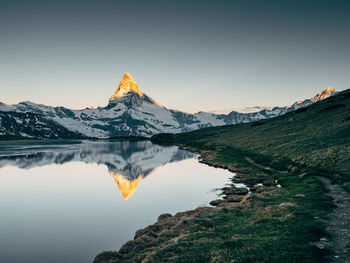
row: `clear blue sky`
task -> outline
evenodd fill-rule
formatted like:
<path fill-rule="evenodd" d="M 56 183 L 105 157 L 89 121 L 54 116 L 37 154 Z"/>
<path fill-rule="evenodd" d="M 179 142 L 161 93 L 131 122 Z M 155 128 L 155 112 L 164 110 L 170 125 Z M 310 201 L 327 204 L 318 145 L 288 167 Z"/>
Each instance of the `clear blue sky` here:
<path fill-rule="evenodd" d="M 350 88 L 350 1 L 328 1 L 288 0 L 282 1 L 262 0 L 227 1 L 223 0 L 211 1 L 200 0 L 152 1 L 36 1 L 0 0 L 0 102 L 15 103 L 26 100 L 51 105 L 61 105 L 72 108 L 82 108 L 90 106 L 105 106 L 109 98 L 114 92 L 124 72 L 132 73 L 141 90 L 168 107 L 191 112 L 202 110 L 216 110 L 257 105 L 272 106 L 289 104 L 297 100 L 310 97 L 331 85 L 340 90 Z"/>

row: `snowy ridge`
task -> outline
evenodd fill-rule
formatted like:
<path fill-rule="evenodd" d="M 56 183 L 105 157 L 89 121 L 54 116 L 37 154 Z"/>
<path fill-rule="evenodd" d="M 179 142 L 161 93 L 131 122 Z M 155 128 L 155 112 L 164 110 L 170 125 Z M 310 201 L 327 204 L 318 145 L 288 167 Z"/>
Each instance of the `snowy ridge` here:
<path fill-rule="evenodd" d="M 25 101 L 15 105 L 7 105 L 0 102 L 0 135 L 11 135 L 42 138 L 107 138 L 117 136 L 139 136 L 150 137 L 155 134 L 162 133 L 179 133 L 198 129 L 206 127 L 251 122 L 278 116 L 297 109 L 304 107 L 335 94 L 336 90 L 332 86 L 310 99 L 299 101 L 290 106 L 280 107 L 275 107 L 271 109 L 265 109 L 255 112 L 244 113 L 233 111 L 227 114 L 217 114 L 206 112 L 199 112 L 195 114 L 186 113 L 181 111 L 168 109 L 140 91 L 134 79 L 130 74 L 126 72 L 115 93 L 110 99 L 107 106 L 94 109 L 73 110 L 62 107 L 54 107 Z"/>

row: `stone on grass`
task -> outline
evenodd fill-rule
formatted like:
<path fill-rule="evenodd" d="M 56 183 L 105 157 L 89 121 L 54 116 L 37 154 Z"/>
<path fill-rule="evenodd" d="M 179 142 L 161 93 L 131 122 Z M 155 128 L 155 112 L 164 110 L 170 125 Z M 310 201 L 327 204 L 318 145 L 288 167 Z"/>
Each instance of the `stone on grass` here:
<path fill-rule="evenodd" d="M 288 207 L 292 207 L 297 206 L 293 203 L 289 202 L 284 202 L 280 204 L 279 205 L 280 208 Z"/>
<path fill-rule="evenodd" d="M 233 203 L 237 203 L 242 201 L 243 200 L 243 196 L 239 195 L 229 195 L 226 200 L 227 200 L 227 202 Z"/>
<path fill-rule="evenodd" d="M 247 188 L 243 188 L 229 187 L 230 188 L 225 188 L 223 192 L 223 194 L 228 195 L 245 195 L 249 192 Z"/>
<path fill-rule="evenodd" d="M 225 200 L 219 199 L 215 200 L 214 200 L 209 203 L 209 204 L 213 206 L 217 206 L 225 202 Z"/>

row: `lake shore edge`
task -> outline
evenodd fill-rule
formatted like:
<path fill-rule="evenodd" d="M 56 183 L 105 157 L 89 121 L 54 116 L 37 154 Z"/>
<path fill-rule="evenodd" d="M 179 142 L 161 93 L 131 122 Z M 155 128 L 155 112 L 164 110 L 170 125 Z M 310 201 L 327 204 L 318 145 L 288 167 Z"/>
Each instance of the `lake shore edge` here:
<path fill-rule="evenodd" d="M 135 238 L 125 243 L 118 252 L 103 252 L 96 256 L 94 263 L 115 262 L 227 262 L 233 260 L 237 262 L 280 262 L 284 259 L 291 258 L 291 262 L 320 262 L 329 251 L 324 248 L 317 247 L 319 240 L 328 237 L 323 220 L 332 208 L 331 199 L 326 196 L 318 197 L 325 192 L 323 185 L 315 179 L 311 171 L 301 178 L 296 174 L 289 171 L 288 175 L 274 171 L 262 170 L 246 161 L 242 152 L 223 149 L 203 149 L 179 143 L 179 148 L 200 154 L 201 162 L 214 167 L 225 169 L 237 174 L 232 179 L 232 185 L 222 188 L 222 198 L 211 201 L 212 207 L 200 207 L 173 215 L 167 214 L 160 215 L 157 222 L 135 232 Z M 249 186 L 249 192 L 241 188 L 235 188 L 234 183 L 243 183 Z"/>

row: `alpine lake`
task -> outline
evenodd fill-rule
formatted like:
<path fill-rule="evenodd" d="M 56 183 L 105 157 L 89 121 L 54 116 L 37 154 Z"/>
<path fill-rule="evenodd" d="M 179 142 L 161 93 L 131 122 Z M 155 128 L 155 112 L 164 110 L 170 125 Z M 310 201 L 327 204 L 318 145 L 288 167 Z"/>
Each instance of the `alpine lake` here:
<path fill-rule="evenodd" d="M 225 170 L 211 167 L 199 162 L 198 155 L 182 150 L 175 146 L 160 146 L 148 141 L 83 141 L 79 140 L 41 141 L 31 140 L 27 141 L 0 141 L 0 209 L 1 213 L 0 226 L 0 262 L 24 263 L 29 262 L 92 262 L 97 254 L 103 251 L 117 250 L 127 241 L 133 239 L 135 231 L 155 222 L 160 214 L 167 213 L 173 214 L 201 206 L 208 206 L 210 201 L 218 198 L 219 189 L 225 186 L 233 174 Z"/>

